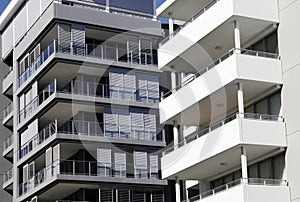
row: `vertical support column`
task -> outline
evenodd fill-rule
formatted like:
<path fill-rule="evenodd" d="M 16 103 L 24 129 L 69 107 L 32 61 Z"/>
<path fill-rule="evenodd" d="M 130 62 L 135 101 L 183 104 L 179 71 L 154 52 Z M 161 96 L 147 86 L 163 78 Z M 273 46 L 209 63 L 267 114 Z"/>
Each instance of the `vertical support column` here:
<path fill-rule="evenodd" d="M 174 21 L 172 17 L 172 13 L 171 12 L 167 14 L 169 14 L 169 36 L 171 36 L 173 34 L 174 30 Z"/>
<path fill-rule="evenodd" d="M 106 12 L 109 12 L 110 11 L 109 6 L 109 0 L 106 0 Z"/>
<path fill-rule="evenodd" d="M 240 33 L 240 29 L 239 24 L 236 20 L 234 23 L 234 35 L 235 49 L 237 50 L 234 50 L 238 53 L 240 53 L 241 46 Z"/>
<path fill-rule="evenodd" d="M 246 183 L 248 178 L 247 165 L 247 161 L 246 150 L 243 146 L 241 149 L 241 160 L 242 174 L 243 182 Z"/>
<path fill-rule="evenodd" d="M 181 202 L 180 189 L 180 180 L 176 177 L 175 191 L 176 193 L 176 202 Z"/>
<path fill-rule="evenodd" d="M 178 127 L 176 121 L 173 121 L 173 137 L 174 145 L 174 149 L 178 148 L 179 138 L 179 134 Z"/>
<path fill-rule="evenodd" d="M 239 117 L 243 117 L 244 115 L 244 107 L 243 92 L 243 86 L 241 82 L 239 82 L 238 85 L 238 89 L 237 93 L 238 97 L 238 109 Z"/>
<path fill-rule="evenodd" d="M 177 86 L 177 82 L 176 73 L 173 66 L 170 68 L 172 69 L 171 76 L 171 88 L 172 90 L 176 88 Z"/>

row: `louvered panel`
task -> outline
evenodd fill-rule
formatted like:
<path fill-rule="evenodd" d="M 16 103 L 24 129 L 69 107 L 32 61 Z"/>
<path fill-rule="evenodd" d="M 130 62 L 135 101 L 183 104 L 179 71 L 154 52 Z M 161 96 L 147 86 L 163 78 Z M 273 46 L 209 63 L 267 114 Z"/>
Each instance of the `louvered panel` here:
<path fill-rule="evenodd" d="M 124 87 L 126 88 L 135 89 L 136 87 L 136 77 L 134 72 L 132 71 L 127 71 L 129 72 L 124 72 Z"/>
<path fill-rule="evenodd" d="M 151 128 L 155 129 L 156 127 L 156 118 L 155 114 L 144 114 L 144 124 L 146 128 Z"/>
<path fill-rule="evenodd" d="M 162 191 L 160 192 L 153 192 L 152 195 L 152 202 L 164 202 L 164 195 Z"/>
<path fill-rule="evenodd" d="M 143 192 L 141 192 L 133 191 L 133 195 L 132 199 L 133 197 L 133 202 L 146 202 L 146 194 Z"/>
<path fill-rule="evenodd" d="M 150 154 L 149 156 L 149 160 L 151 171 L 151 173 L 157 173 L 158 171 L 158 155 L 156 154 Z"/>
<path fill-rule="evenodd" d="M 118 202 L 130 202 L 130 190 L 124 189 L 120 189 L 116 190 L 118 191 Z"/>
<path fill-rule="evenodd" d="M 113 68 L 111 68 L 109 73 L 109 77 L 110 85 L 113 86 L 118 86 L 122 87 L 124 86 L 123 81 L 123 72 L 121 70 Z"/>
<path fill-rule="evenodd" d="M 134 154 L 134 159 L 135 167 L 138 168 L 147 168 L 147 152 L 145 152 L 135 151 Z"/>
<path fill-rule="evenodd" d="M 71 26 L 66 24 L 59 24 L 58 29 L 58 45 L 59 51 L 63 52 L 64 53 L 70 53 L 71 51 Z"/>
<path fill-rule="evenodd" d="M 105 136 L 117 136 L 119 132 L 118 116 L 119 115 L 115 113 L 117 112 L 111 112 L 113 111 L 109 108 L 105 108 L 104 113 L 104 120 L 105 126 L 104 124 L 105 130 Z"/>
<path fill-rule="evenodd" d="M 128 110 L 126 109 L 119 109 L 118 112 L 118 123 L 120 131 L 120 137 L 123 138 L 128 138 L 130 134 L 130 128 L 131 130 L 130 123 L 130 114 Z"/>
<path fill-rule="evenodd" d="M 137 87 L 138 89 L 142 89 L 146 90 L 147 88 L 147 82 L 148 78 L 147 80 L 148 75 L 141 74 L 137 74 L 136 76 L 137 82 Z"/>
<path fill-rule="evenodd" d="M 138 37 L 130 36 L 128 38 L 128 42 L 129 50 L 139 50 L 139 39 Z"/>
<path fill-rule="evenodd" d="M 112 202 L 113 200 L 113 190 L 108 189 L 110 190 L 101 189 L 100 192 L 100 202 Z"/>
<path fill-rule="evenodd" d="M 85 55 L 85 30 L 83 26 L 77 25 L 72 25 L 71 31 L 72 33 L 72 37 L 73 49 L 73 53 L 77 55 Z"/>
<path fill-rule="evenodd" d="M 132 126 L 139 126 L 143 128 L 144 126 L 144 114 L 142 113 L 135 112 L 131 112 L 131 122 Z"/>
<path fill-rule="evenodd" d="M 126 153 L 124 152 L 115 152 L 114 155 L 114 160 L 115 176 L 118 177 L 125 177 L 126 175 Z"/>
<path fill-rule="evenodd" d="M 52 164 L 52 146 L 50 149 L 49 147 L 46 151 L 45 157 L 45 161 L 46 167 Z"/>
<path fill-rule="evenodd" d="M 97 161 L 101 164 L 111 164 L 111 149 L 107 148 L 97 148 Z"/>
<path fill-rule="evenodd" d="M 115 164 L 121 164 L 125 165 L 126 163 L 126 153 L 124 152 L 115 152 L 114 155 Z"/>
<path fill-rule="evenodd" d="M 158 102 L 159 96 L 159 80 L 158 76 L 150 75 L 148 77 L 148 92 L 149 100 L 154 100 L 152 101 Z"/>

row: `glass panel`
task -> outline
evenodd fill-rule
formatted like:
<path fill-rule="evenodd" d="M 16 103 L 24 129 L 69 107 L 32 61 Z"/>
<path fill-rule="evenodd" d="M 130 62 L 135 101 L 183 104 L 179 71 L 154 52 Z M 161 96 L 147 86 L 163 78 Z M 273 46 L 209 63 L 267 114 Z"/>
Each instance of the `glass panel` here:
<path fill-rule="evenodd" d="M 263 100 L 257 104 L 256 105 L 256 113 L 263 114 L 268 114 L 268 103 L 266 99 L 264 100 Z"/>
<path fill-rule="evenodd" d="M 256 164 L 249 166 L 249 178 L 258 178 L 258 168 L 257 164 Z"/>
<path fill-rule="evenodd" d="M 281 98 L 280 93 L 278 93 L 270 97 L 270 114 L 273 115 L 278 115 L 280 114 L 281 104 Z"/>
<path fill-rule="evenodd" d="M 271 159 L 268 159 L 260 163 L 259 164 L 259 174 L 260 176 L 258 177 L 268 179 L 272 178 L 272 170 Z"/>
<path fill-rule="evenodd" d="M 285 163 L 285 157 L 284 153 L 282 154 L 281 154 L 273 158 L 273 162 L 274 178 L 277 179 L 282 179 L 283 171 L 284 173 Z"/>

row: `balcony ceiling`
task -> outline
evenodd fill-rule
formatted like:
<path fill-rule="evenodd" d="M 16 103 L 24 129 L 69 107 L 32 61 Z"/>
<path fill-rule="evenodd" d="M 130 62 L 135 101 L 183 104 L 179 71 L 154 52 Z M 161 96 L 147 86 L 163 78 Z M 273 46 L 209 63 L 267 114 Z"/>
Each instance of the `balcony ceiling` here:
<path fill-rule="evenodd" d="M 184 36 L 182 31 L 185 29 L 189 30 L 193 23 L 191 23 L 169 41 L 164 44 L 159 50 L 159 53 L 170 55 L 171 60 L 168 62 L 159 64 L 159 68 L 169 69 L 167 67 L 173 67 L 176 71 L 181 72 L 194 73 L 199 71 L 212 62 L 216 60 L 225 54 L 231 49 L 234 48 L 234 21 L 237 20 L 240 25 L 241 42 L 242 48 L 247 48 L 250 44 L 248 43 L 254 43 L 267 34 L 274 30 L 273 23 L 268 21 L 261 20 L 244 17 L 237 17 L 233 16 L 221 25 L 205 36 L 198 41 L 195 42 Z M 190 44 L 189 48 L 180 50 L 178 47 L 186 47 L 186 45 L 181 45 L 179 43 Z M 222 49 L 216 49 L 217 45 Z M 201 29 L 200 27 L 196 29 Z"/>
<path fill-rule="evenodd" d="M 180 20 L 186 21 L 189 19 L 201 9 L 208 4 L 212 0 L 166 0 L 161 6 L 157 8 L 156 12 L 158 17 L 169 18 L 169 13 L 172 13 L 172 18 Z"/>

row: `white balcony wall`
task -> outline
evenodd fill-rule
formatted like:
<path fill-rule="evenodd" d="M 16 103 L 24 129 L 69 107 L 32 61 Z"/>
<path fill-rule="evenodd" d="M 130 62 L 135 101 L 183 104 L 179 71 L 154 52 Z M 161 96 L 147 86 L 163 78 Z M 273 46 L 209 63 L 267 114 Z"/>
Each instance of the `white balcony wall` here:
<path fill-rule="evenodd" d="M 3 85 L 2 89 L 2 93 L 6 92 L 9 88 L 10 87 L 11 87 L 14 81 L 14 74 L 15 70 L 14 70 L 8 74 L 6 78 L 3 79 L 3 82 L 2 85 L 3 83 L 2 87 Z"/>
<path fill-rule="evenodd" d="M 265 147 L 266 146 L 270 146 L 270 151 L 277 147 L 286 147 L 285 123 L 280 121 L 266 121 L 238 118 L 227 123 L 222 127 L 218 128 L 203 136 L 173 151 L 162 157 L 161 163 L 162 169 L 162 178 L 164 179 L 176 175 L 182 171 L 186 171 L 190 168 L 205 161 L 207 163 L 209 159 L 218 155 L 231 149 L 233 149 L 240 145 L 252 145 Z M 255 151 L 248 150 L 247 155 L 255 156 Z M 230 153 L 228 153 L 228 159 L 233 158 Z M 213 170 L 219 168 L 211 168 L 208 172 L 213 172 Z M 236 162 L 238 166 L 241 162 Z M 202 171 L 203 176 L 206 171 Z M 217 169 L 216 172 L 220 172 Z M 196 173 L 192 175 L 198 175 Z"/>
<path fill-rule="evenodd" d="M 240 54 L 235 54 L 222 62 L 215 67 L 191 82 L 160 102 L 159 106 L 160 110 L 160 122 L 163 123 L 169 120 L 181 112 L 185 110 L 228 84 L 238 79 L 253 81 L 258 81 L 277 84 L 282 84 L 282 78 L 281 61 L 276 59 L 266 58 Z M 189 100 L 185 98 L 189 96 Z"/>
<path fill-rule="evenodd" d="M 247 28 L 255 24 L 260 24 L 260 28 L 259 26 L 250 31 L 257 34 L 265 28 L 275 23 L 279 22 L 277 2 L 275 4 L 273 0 L 267 0 L 263 1 L 259 0 L 246 1 L 232 0 L 220 0 L 193 21 L 185 26 L 182 30 L 161 46 L 158 50 L 158 63 L 159 69 L 169 65 L 178 57 L 184 57 L 187 51 L 193 47 L 198 42 L 225 23 L 229 28 L 231 25 L 232 35 L 234 31 L 233 20 L 242 20 L 241 26 L 242 42 L 243 43 L 250 39 L 254 35 L 249 34 Z M 179 7 L 174 10 L 174 14 L 178 8 L 179 13 L 180 8 Z M 246 25 L 242 19 L 247 21 Z M 218 35 L 222 37 L 223 32 Z"/>
<path fill-rule="evenodd" d="M 40 15 L 41 10 L 40 5 L 41 5 L 40 0 L 32 0 L 28 1 L 28 28 L 30 28 L 38 18 Z M 41 1 L 43 2 L 46 0 Z"/>

